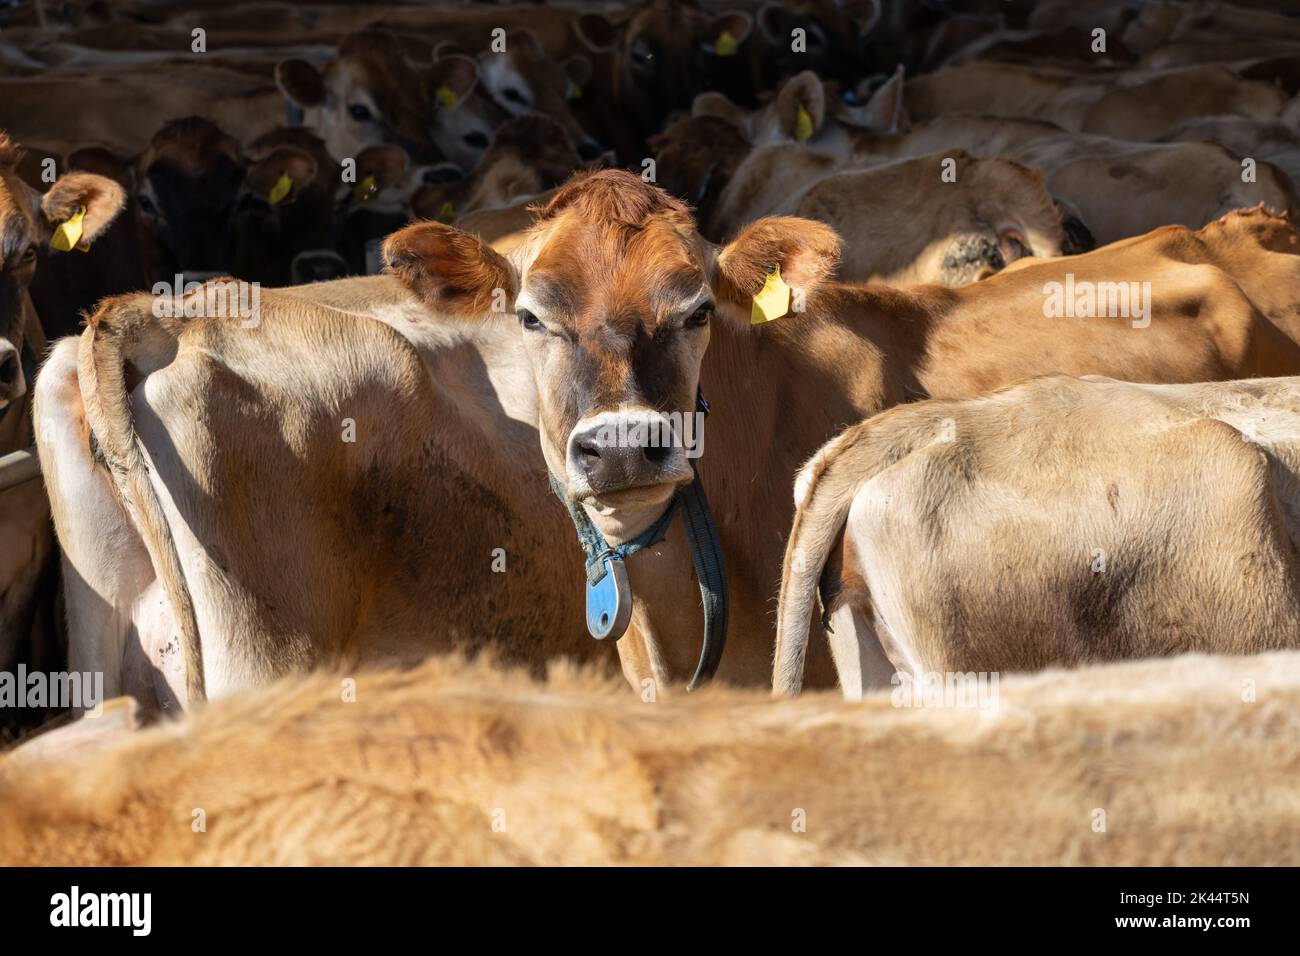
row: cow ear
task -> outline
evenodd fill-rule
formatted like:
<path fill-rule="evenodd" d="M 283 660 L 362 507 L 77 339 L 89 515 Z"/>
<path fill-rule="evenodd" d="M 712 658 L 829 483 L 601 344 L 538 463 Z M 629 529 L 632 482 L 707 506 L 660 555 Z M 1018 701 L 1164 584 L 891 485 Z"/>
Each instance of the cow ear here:
<path fill-rule="evenodd" d="M 80 242 L 91 243 L 106 230 L 125 205 L 126 193 L 120 184 L 104 176 L 82 172 L 70 172 L 57 180 L 41 198 L 41 210 L 52 234 L 57 226 L 74 218 L 84 209 L 80 222 Z"/>
<path fill-rule="evenodd" d="M 771 45 L 790 42 L 790 37 L 781 37 L 781 28 L 783 16 L 783 11 L 780 3 L 767 3 L 760 8 L 756 16 L 756 23 L 764 41 Z"/>
<path fill-rule="evenodd" d="M 431 61 L 436 62 L 444 58 L 454 56 L 471 56 L 470 52 L 464 47 L 450 40 L 443 40 L 436 44 L 433 50 Z"/>
<path fill-rule="evenodd" d="M 571 85 L 568 98 L 577 98 L 589 83 L 594 71 L 591 60 L 587 56 L 580 54 L 574 54 L 564 61 L 562 68 L 567 79 Z"/>
<path fill-rule="evenodd" d="M 787 81 L 777 95 L 776 106 L 779 127 L 785 136 L 798 142 L 806 141 L 816 135 L 825 123 L 826 115 L 825 91 L 821 79 L 812 71 L 806 70 Z"/>
<path fill-rule="evenodd" d="M 749 137 L 751 128 L 750 112 L 719 91 L 709 91 L 697 95 L 692 103 L 691 113 L 692 117 L 717 117 L 730 123 Z"/>
<path fill-rule="evenodd" d="M 706 52 L 720 56 L 732 56 L 736 54 L 739 46 L 747 40 L 754 24 L 748 12 L 730 12 L 718 15 L 709 20 L 701 32 L 701 45 Z"/>
<path fill-rule="evenodd" d="M 92 173 L 110 178 L 118 183 L 129 193 L 135 190 L 135 179 L 133 166 L 131 160 L 103 146 L 84 146 L 76 149 L 67 154 L 64 160 L 64 170 Z"/>
<path fill-rule="evenodd" d="M 401 146 L 394 144 L 378 144 L 364 147 L 357 156 L 357 171 L 358 182 L 364 181 L 366 176 L 373 176 L 376 187 L 380 192 L 399 183 L 405 175 L 410 165 L 409 156 Z"/>
<path fill-rule="evenodd" d="M 531 29 L 525 28 L 521 28 L 513 31 L 512 36 L 516 43 L 523 43 L 530 47 L 533 53 L 538 57 L 542 58 L 546 57 L 546 52 L 537 36 Z"/>
<path fill-rule="evenodd" d="M 880 0 L 838 0 L 841 11 L 852 21 L 859 36 L 866 36 L 874 27 L 882 15 L 882 9 Z"/>
<path fill-rule="evenodd" d="M 584 13 L 573 22 L 573 28 L 580 43 L 588 50 L 595 53 L 605 53 L 614 50 L 618 44 L 619 32 L 618 27 L 604 15 L 596 13 Z"/>
<path fill-rule="evenodd" d="M 315 159 L 303 150 L 289 146 L 279 146 L 248 168 L 245 179 L 247 187 L 251 192 L 275 205 L 296 199 L 304 188 L 317 176 L 318 168 Z"/>
<path fill-rule="evenodd" d="M 433 65 L 430 77 L 431 87 L 435 92 L 435 100 L 441 108 L 454 108 L 466 99 L 478 83 L 479 75 L 477 63 L 472 57 L 460 54 L 452 54 L 441 58 Z"/>
<path fill-rule="evenodd" d="M 512 310 L 519 287 L 517 274 L 508 261 L 477 237 L 444 224 L 433 222 L 421 222 L 406 227 L 390 236 L 382 248 L 387 269 L 416 295 L 442 314 L 465 319 L 482 319 L 493 313 L 505 314 Z"/>
<path fill-rule="evenodd" d="M 841 239 L 834 229 L 822 223 L 794 217 L 765 217 L 747 226 L 718 256 L 713 284 L 720 306 L 731 306 L 734 314 L 748 320 L 754 298 L 763 290 L 774 270 L 779 268 L 781 279 L 804 301 L 832 277 L 839 263 Z"/>
<path fill-rule="evenodd" d="M 862 107 L 843 111 L 846 119 L 852 123 L 882 135 L 888 135 L 906 131 L 909 125 L 904 105 L 905 80 L 903 67 L 900 65 L 889 79 L 873 93 Z"/>
<path fill-rule="evenodd" d="M 321 105 L 326 97 L 326 90 L 323 78 L 313 65 L 301 59 L 287 59 L 278 63 L 275 70 L 276 83 L 287 98 L 299 107 L 309 108 Z"/>

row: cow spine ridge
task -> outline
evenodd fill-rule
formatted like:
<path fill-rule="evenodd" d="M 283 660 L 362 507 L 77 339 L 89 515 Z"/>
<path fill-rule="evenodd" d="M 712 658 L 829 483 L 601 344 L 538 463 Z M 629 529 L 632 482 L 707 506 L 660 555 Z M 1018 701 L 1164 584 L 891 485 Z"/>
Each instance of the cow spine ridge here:
<path fill-rule="evenodd" d="M 89 429 L 103 456 L 113 482 L 141 538 L 179 624 L 188 706 L 206 700 L 202 653 L 196 613 L 172 532 L 150 477 L 148 465 L 131 413 L 125 379 L 126 347 L 149 334 L 166 334 L 148 310 L 140 310 L 126 304 L 109 300 L 90 316 L 79 346 L 79 382 Z"/>

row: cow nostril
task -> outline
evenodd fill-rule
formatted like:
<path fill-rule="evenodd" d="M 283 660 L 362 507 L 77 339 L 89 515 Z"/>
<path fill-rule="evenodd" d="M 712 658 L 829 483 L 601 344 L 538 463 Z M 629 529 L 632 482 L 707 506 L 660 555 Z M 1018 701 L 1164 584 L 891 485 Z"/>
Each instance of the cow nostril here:
<path fill-rule="evenodd" d="M 597 461 L 601 458 L 601 452 L 599 443 L 594 439 L 585 439 L 578 442 L 577 448 L 585 463 L 589 465 Z"/>
<path fill-rule="evenodd" d="M 19 361 L 16 354 L 10 353 L 0 360 L 0 384 L 9 385 L 13 385 L 17 383 L 19 376 Z"/>
<path fill-rule="evenodd" d="M 654 444 L 647 446 L 643 449 L 644 456 L 650 463 L 658 465 L 663 463 L 668 457 L 669 448 L 665 445 Z"/>

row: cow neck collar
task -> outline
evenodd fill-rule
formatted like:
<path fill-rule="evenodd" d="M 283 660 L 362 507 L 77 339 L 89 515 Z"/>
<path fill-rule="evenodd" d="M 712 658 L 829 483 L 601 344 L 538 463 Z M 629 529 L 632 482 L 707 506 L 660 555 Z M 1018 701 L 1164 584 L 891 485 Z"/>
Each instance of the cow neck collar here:
<path fill-rule="evenodd" d="M 674 494 L 662 515 L 634 539 L 611 547 L 580 504 L 569 500 L 554 473 L 547 472 L 551 489 L 565 505 L 573 521 L 580 544 L 586 556 L 586 613 L 588 630 L 596 640 L 620 639 L 630 622 L 633 599 L 624 564 L 632 555 L 663 540 L 675 516 L 681 512 L 704 608 L 704 632 L 698 665 L 686 689 L 694 690 L 708 682 L 717 671 L 726 642 L 729 613 L 729 599 L 725 563 L 717 530 L 699 474 L 692 462 L 693 480 Z M 710 408 L 701 391 L 697 391 L 696 410 L 707 416 Z"/>

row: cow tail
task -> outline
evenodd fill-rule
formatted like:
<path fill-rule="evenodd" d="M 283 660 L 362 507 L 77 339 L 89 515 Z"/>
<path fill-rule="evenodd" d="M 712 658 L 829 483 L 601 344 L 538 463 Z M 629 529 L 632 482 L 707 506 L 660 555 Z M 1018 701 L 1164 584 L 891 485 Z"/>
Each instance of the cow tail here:
<path fill-rule="evenodd" d="M 853 455 L 846 462 L 844 451 L 852 446 L 861 426 L 855 426 L 818 452 L 799 475 L 800 498 L 784 558 L 778 612 L 778 624 L 773 676 L 773 692 L 777 695 L 795 696 L 801 691 L 810 628 L 817 605 L 819 583 L 831 551 L 845 526 L 854 497 L 860 484 L 861 470 L 853 465 Z"/>
<path fill-rule="evenodd" d="M 127 348 L 147 340 L 171 337 L 147 310 L 124 303 L 106 302 L 89 318 L 79 346 L 79 382 L 89 430 L 105 461 L 115 487 L 137 529 L 178 622 L 188 706 L 207 699 L 201 644 L 195 609 L 176 544 L 148 470 L 150 466 L 133 423 L 125 377 Z"/>

